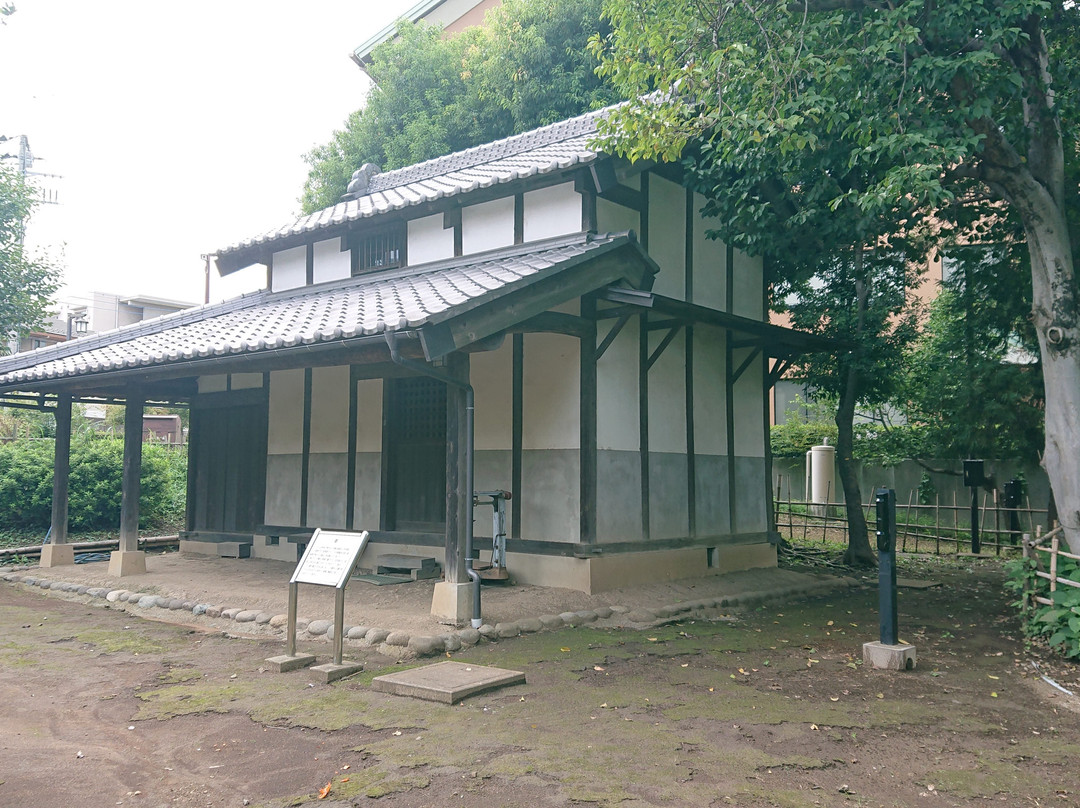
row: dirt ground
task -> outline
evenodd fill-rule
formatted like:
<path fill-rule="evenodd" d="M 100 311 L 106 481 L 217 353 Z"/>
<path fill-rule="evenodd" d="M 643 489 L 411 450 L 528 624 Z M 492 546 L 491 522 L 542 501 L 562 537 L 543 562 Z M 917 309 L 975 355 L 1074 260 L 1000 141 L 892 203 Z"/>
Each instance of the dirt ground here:
<path fill-rule="evenodd" d="M 1025 648 L 994 562 L 968 561 L 959 564 L 910 562 L 903 574 L 941 582 L 934 588 L 901 590 L 901 635 L 918 648 L 918 669 L 900 674 L 870 670 L 861 665 L 861 644 L 877 636 L 877 593 L 872 587 L 856 587 L 815 599 L 763 607 L 711 621 L 687 620 L 642 631 L 579 627 L 490 642 L 456 653 L 456 660 L 523 670 L 528 683 L 467 699 L 453 707 L 375 693 L 369 680 L 399 663 L 368 651 L 364 673 L 326 687 L 304 673 L 270 674 L 262 660 L 280 650 L 280 641 L 140 619 L 121 609 L 75 602 L 22 585 L 0 584 L 0 806 L 309 806 L 376 805 L 403 808 L 426 806 L 831 806 L 1071 806 L 1080 803 L 1080 702 L 1042 682 L 1030 662 L 1063 686 L 1080 693 L 1080 669 Z"/>

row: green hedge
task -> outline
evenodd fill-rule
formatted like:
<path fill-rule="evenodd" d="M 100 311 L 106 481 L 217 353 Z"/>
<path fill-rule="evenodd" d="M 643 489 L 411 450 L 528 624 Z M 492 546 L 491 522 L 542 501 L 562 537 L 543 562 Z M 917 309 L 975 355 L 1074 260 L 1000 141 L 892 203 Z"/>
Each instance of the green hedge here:
<path fill-rule="evenodd" d="M 1053 605 L 1045 605 L 1032 602 L 1032 606 L 1024 615 L 1024 630 L 1028 637 L 1044 640 L 1048 645 L 1069 659 L 1080 659 L 1080 589 L 1065 585 L 1051 593 L 1048 580 L 1036 575 L 1037 563 L 1034 558 L 1011 560 L 1006 566 L 1007 578 L 1005 586 L 1021 596 L 1025 591 L 1051 600 Z M 1059 557 L 1057 573 L 1059 578 L 1080 582 L 1080 564 L 1073 560 Z M 1013 604 L 1023 610 L 1022 599 Z"/>
<path fill-rule="evenodd" d="M 88 435 L 73 438 L 69 490 L 69 526 L 72 531 L 105 530 L 119 527 L 123 441 L 117 437 Z M 0 446 L 0 529 L 25 528 L 47 529 L 51 521 L 54 442 L 48 439 L 7 443 Z M 146 529 L 177 519 L 183 514 L 186 492 L 186 449 L 169 448 L 154 444 L 143 444 L 140 498 L 140 527 Z"/>

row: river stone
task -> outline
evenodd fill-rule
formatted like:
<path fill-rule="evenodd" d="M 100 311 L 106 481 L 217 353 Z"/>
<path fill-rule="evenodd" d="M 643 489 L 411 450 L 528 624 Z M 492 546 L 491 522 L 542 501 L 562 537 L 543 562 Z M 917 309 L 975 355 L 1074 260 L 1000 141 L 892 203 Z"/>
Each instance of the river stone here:
<path fill-rule="evenodd" d="M 188 600 L 184 600 L 182 603 L 181 608 L 186 611 L 192 611 L 197 604 L 195 601 Z"/>
<path fill-rule="evenodd" d="M 347 639 L 352 640 L 363 640 L 370 629 L 370 627 L 360 625 L 362 626 L 351 626 L 345 634 Z"/>
<path fill-rule="evenodd" d="M 662 606 L 653 610 L 658 618 L 669 618 L 674 616 L 679 613 L 679 609 L 677 607 L 668 605 L 670 606 Z"/>
<path fill-rule="evenodd" d="M 568 625 L 576 625 L 583 621 L 581 620 L 575 612 L 562 612 L 559 616 L 562 621 Z"/>
<path fill-rule="evenodd" d="M 649 610 L 639 609 L 627 613 L 626 617 L 630 621 L 636 623 L 646 623 L 654 621 L 656 619 L 656 615 Z"/>
<path fill-rule="evenodd" d="M 205 614 L 209 608 L 208 604 L 200 603 L 193 606 L 191 610 L 193 614 L 197 616 Z"/>
<path fill-rule="evenodd" d="M 326 634 L 332 625 L 331 621 L 325 620 L 314 620 L 307 624 L 307 632 L 314 636 L 321 636 Z"/>
<path fill-rule="evenodd" d="M 299 617 L 295 620 L 295 624 L 297 631 L 301 631 L 306 630 L 308 626 L 311 621 L 309 618 Z"/>
<path fill-rule="evenodd" d="M 222 608 L 212 605 L 207 605 L 204 613 L 207 617 L 212 618 L 217 618 L 221 617 L 222 613 Z"/>
<path fill-rule="evenodd" d="M 538 619 L 544 627 L 549 629 L 560 628 L 565 625 L 563 619 L 556 615 L 546 614 L 540 616 Z"/>
<path fill-rule="evenodd" d="M 75 592 L 80 595 L 85 595 L 89 593 L 90 587 L 84 585 L 76 586 Z"/>
<path fill-rule="evenodd" d="M 598 618 L 603 619 L 608 619 L 613 615 L 614 611 L 611 607 L 601 606 L 594 610 Z"/>
<path fill-rule="evenodd" d="M 371 628 L 367 633 L 365 637 L 365 642 L 371 645 L 376 645 L 386 640 L 390 633 L 388 630 L 379 628 Z"/>
<path fill-rule="evenodd" d="M 235 615 L 234 620 L 239 623 L 245 623 L 254 622 L 259 613 L 258 610 L 244 610 L 239 612 Z"/>
<path fill-rule="evenodd" d="M 594 622 L 599 618 L 596 612 L 592 610 L 582 610 L 575 613 L 576 618 L 585 623 Z"/>
<path fill-rule="evenodd" d="M 478 630 L 481 636 L 490 638 L 498 635 L 495 627 L 490 624 L 483 624 Z"/>
<path fill-rule="evenodd" d="M 442 640 L 436 637 L 426 636 L 411 637 L 407 645 L 408 649 L 421 656 L 428 656 L 440 653 L 444 650 L 444 644 Z"/>
<path fill-rule="evenodd" d="M 517 622 L 522 633 L 533 633 L 541 631 L 544 628 L 542 622 L 537 618 L 525 618 Z"/>
<path fill-rule="evenodd" d="M 157 606 L 157 596 L 151 595 L 146 595 L 138 600 L 136 604 L 138 608 L 151 608 Z"/>
<path fill-rule="evenodd" d="M 462 643 L 469 645 L 475 645 L 480 641 L 481 635 L 478 629 L 470 627 L 459 630 L 455 633 Z"/>
<path fill-rule="evenodd" d="M 463 644 L 461 639 L 457 636 L 453 634 L 444 634 L 439 636 L 442 641 L 445 651 L 449 652 L 453 652 L 461 649 Z"/>
<path fill-rule="evenodd" d="M 334 624 L 331 624 L 326 633 L 327 639 L 333 640 L 336 634 L 336 630 Z M 350 630 L 351 630 L 352 626 L 347 625 L 343 625 L 342 637 L 347 637 Z"/>
<path fill-rule="evenodd" d="M 515 622 L 501 622 L 496 624 L 495 629 L 496 635 L 501 638 L 510 638 L 519 636 L 521 632 L 520 626 Z"/>
<path fill-rule="evenodd" d="M 408 647 L 410 639 L 410 635 L 403 631 L 393 631 L 388 634 L 384 641 L 386 645 L 394 647 Z"/>
<path fill-rule="evenodd" d="M 235 620 L 235 616 L 245 610 L 237 607 L 229 607 L 222 609 L 221 617 L 226 619 Z"/>
<path fill-rule="evenodd" d="M 177 611 L 183 609 L 183 601 L 179 598 L 168 598 L 165 604 L 165 608 L 170 610 Z"/>
<path fill-rule="evenodd" d="M 269 626 L 276 628 L 281 628 L 287 626 L 288 622 L 288 614 L 276 614 L 271 617 L 269 621 Z"/>
<path fill-rule="evenodd" d="M 610 607 L 613 613 L 618 614 L 624 614 L 628 612 L 630 608 L 623 606 L 619 605 L 615 605 Z"/>
<path fill-rule="evenodd" d="M 122 594 L 126 594 L 126 592 L 122 590 L 112 590 L 107 593 L 105 597 L 108 602 L 117 602 Z"/>
<path fill-rule="evenodd" d="M 270 612 L 260 612 L 255 616 L 254 622 L 258 625 L 265 625 L 269 624 L 273 616 Z"/>
<path fill-rule="evenodd" d="M 99 598 L 103 598 L 107 596 L 109 590 L 105 588 L 101 587 L 93 587 L 88 589 L 86 594 L 92 597 Z"/>

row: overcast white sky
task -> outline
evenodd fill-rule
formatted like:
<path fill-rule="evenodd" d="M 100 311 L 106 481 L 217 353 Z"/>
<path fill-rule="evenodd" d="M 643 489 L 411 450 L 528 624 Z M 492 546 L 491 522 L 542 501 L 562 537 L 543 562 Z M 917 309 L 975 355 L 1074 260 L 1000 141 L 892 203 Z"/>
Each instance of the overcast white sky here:
<path fill-rule="evenodd" d="M 47 182 L 57 190 L 60 204 L 40 207 L 30 225 L 28 243 L 46 246 L 62 260 L 69 292 L 103 291 L 202 302 L 204 277 L 200 255 L 287 222 L 297 213 L 306 167 L 301 155 L 330 136 L 361 103 L 367 82 L 348 53 L 414 4 L 416 0 L 188 0 L 182 4 L 130 0 L 15 0 L 17 11 L 0 30 L 0 135 L 27 135 L 36 158 L 33 170 L 63 175 Z M 232 296 L 241 284 L 219 282 L 214 272 L 213 297 Z M 0 154 L 17 148 L 17 142 L 0 143 Z"/>

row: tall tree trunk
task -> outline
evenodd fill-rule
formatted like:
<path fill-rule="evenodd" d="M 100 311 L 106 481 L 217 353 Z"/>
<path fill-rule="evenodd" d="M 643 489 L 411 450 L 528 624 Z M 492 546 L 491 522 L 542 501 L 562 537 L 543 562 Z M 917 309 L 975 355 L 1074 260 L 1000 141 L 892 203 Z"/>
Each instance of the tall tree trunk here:
<path fill-rule="evenodd" d="M 844 563 L 850 566 L 875 566 L 876 560 L 869 543 L 867 528 L 863 514 L 860 489 L 853 458 L 853 419 L 859 391 L 859 376 L 861 364 L 857 355 L 849 355 L 846 361 L 845 380 L 839 399 L 835 421 L 838 427 L 837 456 L 840 477 L 843 488 L 848 527 L 848 546 L 844 556 Z M 862 248 L 855 250 L 855 282 L 857 302 L 857 320 L 856 345 L 863 334 L 869 292 L 863 273 Z"/>

